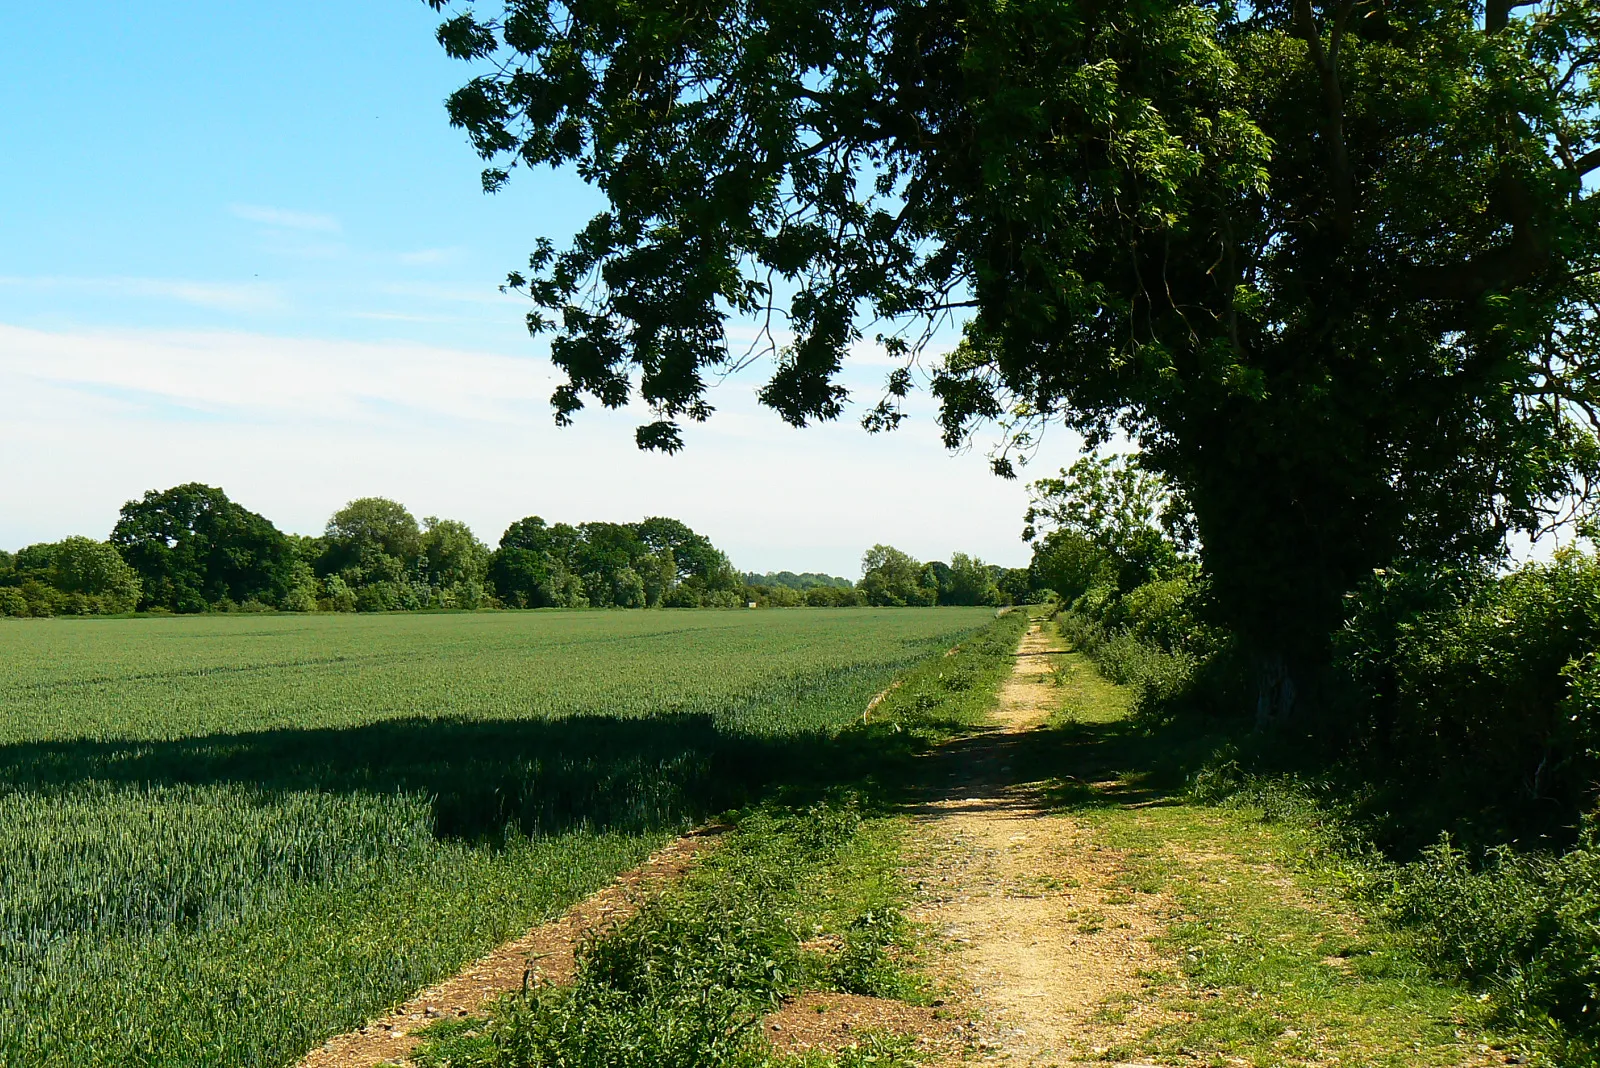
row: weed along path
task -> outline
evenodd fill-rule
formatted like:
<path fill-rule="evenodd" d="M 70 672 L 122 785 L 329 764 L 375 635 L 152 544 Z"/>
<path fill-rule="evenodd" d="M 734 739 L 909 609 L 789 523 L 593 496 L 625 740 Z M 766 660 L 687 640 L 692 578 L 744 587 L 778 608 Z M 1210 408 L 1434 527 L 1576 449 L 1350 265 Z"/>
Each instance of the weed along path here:
<path fill-rule="evenodd" d="M 993 728 L 941 748 L 934 756 L 933 791 L 915 809 L 909 875 L 918 900 L 911 917 L 928 929 L 942 950 L 938 977 L 952 984 L 979 1017 L 974 1044 L 982 1055 L 1007 1058 L 1014 1065 L 1047 1065 L 1100 1056 L 1124 1041 L 1133 1025 L 1154 1022 L 1137 1010 L 1118 1026 L 1098 1018 L 1104 1003 L 1134 999 L 1144 986 L 1140 974 L 1158 963 L 1151 939 L 1161 928 L 1159 896 L 1132 897 L 1116 883 L 1123 870 L 1117 854 L 1099 847 L 1080 823 L 1050 811 L 1043 783 L 1021 781 L 1029 735 L 1044 729 L 1063 697 L 1053 680 L 1061 646 L 1036 623 L 1022 639 L 1013 675 L 1001 690 Z"/>
<path fill-rule="evenodd" d="M 473 1016 L 504 994 L 520 989 L 528 976 L 561 983 L 572 979 L 576 950 L 586 934 L 622 920 L 635 912 L 641 899 L 670 885 L 687 871 L 698 855 L 716 845 L 722 830 L 713 826 L 679 838 L 653 853 L 644 863 L 618 876 L 608 887 L 571 907 L 562 917 L 541 925 L 467 966 L 458 974 L 417 995 L 388 1016 L 376 1019 L 359 1029 L 330 1039 L 303 1058 L 298 1068 L 368 1068 L 409 1063 L 409 1056 L 419 1043 L 416 1033 L 444 1018 Z"/>
<path fill-rule="evenodd" d="M 971 1019 L 965 1059 L 1042 1067 L 1083 1061 L 1124 1066 L 1479 1066 L 1519 1062 L 1485 1036 L 1482 1003 L 1423 969 L 1402 937 L 1360 914 L 1344 896 L 1335 867 L 1314 862 L 1320 845 L 1313 829 L 1247 809 L 1209 806 L 1191 798 L 1173 767 L 1172 740 L 1135 728 L 1127 719 L 1128 692 L 1100 678 L 1087 658 L 1064 648 L 1051 624 L 1034 623 L 1023 639 L 990 725 L 930 753 L 925 792 L 911 805 L 905 876 L 914 896 L 909 914 L 929 937 L 928 968 Z"/>

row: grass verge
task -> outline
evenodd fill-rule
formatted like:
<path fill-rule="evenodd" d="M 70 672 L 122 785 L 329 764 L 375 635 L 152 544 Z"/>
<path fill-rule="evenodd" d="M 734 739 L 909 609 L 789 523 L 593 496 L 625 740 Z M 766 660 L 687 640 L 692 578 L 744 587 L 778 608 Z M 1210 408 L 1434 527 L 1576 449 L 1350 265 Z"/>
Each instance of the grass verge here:
<path fill-rule="evenodd" d="M 865 817 L 859 797 L 841 793 L 797 812 L 769 805 L 741 814 L 728 841 L 678 886 L 647 903 L 629 920 L 594 937 L 580 949 L 577 977 L 569 986 L 531 985 L 504 1000 L 486 1018 L 448 1022 L 423 1032 L 428 1041 L 413 1058 L 424 1068 L 529 1068 L 558 1065 L 582 1068 L 753 1068 L 770 1065 L 870 1063 L 889 1066 L 917 1063 L 914 1044 L 879 1034 L 862 1035 L 855 1047 L 834 1055 L 786 1056 L 774 1052 L 763 1037 L 759 1021 L 786 997 L 811 989 L 880 996 L 918 996 L 921 984 L 904 966 L 909 944 L 899 909 L 903 894 L 895 874 L 902 826 L 895 818 Z"/>
<path fill-rule="evenodd" d="M 1157 943 L 1167 964 L 1149 975 L 1145 997 L 1163 1011 L 1129 1048 L 1105 1050 L 1106 1059 L 1258 1066 L 1344 1064 L 1380 1066 L 1485 1064 L 1505 1060 L 1487 1029 L 1487 1005 L 1463 987 L 1431 974 L 1410 936 L 1381 922 L 1349 894 L 1358 861 L 1342 851 L 1319 821 L 1246 804 L 1210 805 L 1193 795 L 1183 771 L 1217 748 L 1221 738 L 1152 732 L 1128 720 L 1129 690 L 1104 680 L 1082 654 L 1068 653 L 1057 668 L 1063 704 L 1049 731 L 1039 732 L 1029 759 L 1036 776 L 1051 780 L 1054 806 L 1084 822 L 1100 842 L 1120 853 L 1126 866 L 1121 885 L 1128 895 L 1162 894 L 1168 925 Z M 1102 1010 L 1111 1019 L 1122 1017 L 1129 1006 L 1112 1004 Z"/>

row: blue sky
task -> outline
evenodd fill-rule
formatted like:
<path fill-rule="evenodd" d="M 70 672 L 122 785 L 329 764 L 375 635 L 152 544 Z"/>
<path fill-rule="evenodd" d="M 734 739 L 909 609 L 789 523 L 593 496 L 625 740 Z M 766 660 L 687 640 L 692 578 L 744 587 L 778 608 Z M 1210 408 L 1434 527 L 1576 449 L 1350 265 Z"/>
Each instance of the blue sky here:
<path fill-rule="evenodd" d="M 555 378 L 521 325 L 522 304 L 495 289 L 544 233 L 563 243 L 599 203 L 572 175 L 523 173 L 493 198 L 478 191 L 480 163 L 443 115 L 442 99 L 469 74 L 433 43 L 434 13 L 420 0 L 347 0 L 338 4 L 88 3 L 69 6 L 7 3 L 0 45 L 0 491 L 0 547 L 108 530 L 123 499 L 184 480 L 210 481 L 291 531 L 314 532 L 345 499 L 373 493 L 396 497 L 418 512 L 466 519 L 491 545 L 509 522 L 530 512 L 568 521 L 674 514 L 711 536 L 740 566 L 857 573 L 861 551 L 883 540 L 930 559 L 958 550 L 1016 566 L 1028 556 L 1018 537 L 1025 492 L 988 474 L 982 454 L 946 455 L 924 406 L 898 435 L 871 438 L 848 416 L 840 425 L 795 432 L 753 403 L 756 376 L 726 382 L 713 397 L 722 415 L 688 435 L 689 449 L 675 458 L 639 454 L 631 444 L 637 413 L 584 412 L 573 430 L 554 429 L 546 401 Z M 862 405 L 872 402 L 885 367 L 867 351 L 847 380 Z M 1065 434 L 1035 462 L 1038 472 L 1072 458 Z"/>

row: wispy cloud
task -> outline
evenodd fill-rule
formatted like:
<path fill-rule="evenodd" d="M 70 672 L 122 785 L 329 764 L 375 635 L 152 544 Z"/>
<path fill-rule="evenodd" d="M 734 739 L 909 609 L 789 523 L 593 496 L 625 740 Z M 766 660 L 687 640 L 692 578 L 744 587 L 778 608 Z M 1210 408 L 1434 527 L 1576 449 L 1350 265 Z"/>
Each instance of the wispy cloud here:
<path fill-rule="evenodd" d="M 549 370 L 534 360 L 424 346 L 284 338 L 233 332 L 50 332 L 0 325 L 0 376 L 20 389 L 32 387 L 117 398 L 124 406 L 147 407 L 156 417 L 174 408 L 226 415 L 243 422 L 297 422 L 322 419 L 385 423 L 395 411 L 432 418 L 498 422 L 522 418 L 530 408 L 542 407 L 551 387 Z"/>
<path fill-rule="evenodd" d="M 279 228 L 313 232 L 338 232 L 341 228 L 338 220 L 331 215 L 256 205 L 232 204 L 229 209 L 237 218 Z"/>
<path fill-rule="evenodd" d="M 0 276 L 0 286 L 46 289 L 67 289 L 127 297 L 165 299 L 218 310 L 242 312 L 259 312 L 283 308 L 285 302 L 280 288 L 270 283 L 239 283 L 131 277 Z"/>
<path fill-rule="evenodd" d="M 502 293 L 494 285 L 470 286 L 401 282 L 374 285 L 374 291 L 386 295 L 439 302 L 528 306 L 528 298 L 517 293 Z"/>
<path fill-rule="evenodd" d="M 798 431 L 758 407 L 749 388 L 722 389 L 715 421 L 685 428 L 690 448 L 675 458 L 635 450 L 632 430 L 649 412 L 589 410 L 568 430 L 554 427 L 547 402 L 555 377 L 544 361 L 464 348 L 279 337 L 236 331 L 38 330 L 0 324 L 0 389 L 9 416 L 0 422 L 0 500 L 27 504 L 0 510 L 0 546 L 110 530 L 119 503 L 149 489 L 195 480 L 215 485 L 289 529 L 313 532 L 344 500 L 375 493 L 403 500 L 417 512 L 462 518 L 490 540 L 512 520 L 533 513 L 569 521 L 673 515 L 708 534 L 743 567 L 855 573 L 862 548 L 883 541 L 930 560 L 960 549 L 1008 565 L 1027 559 L 1016 529 L 1027 499 L 1021 484 L 992 478 L 981 455 L 949 456 L 924 417 L 898 434 L 869 439 L 849 420 Z M 738 490 L 782 477 L 785 493 L 752 495 Z"/>
<path fill-rule="evenodd" d="M 419 266 L 443 263 L 457 258 L 459 250 L 447 248 L 434 248 L 411 251 L 399 254 L 396 258 L 400 264 L 408 266 Z"/>
<path fill-rule="evenodd" d="M 430 315 L 375 311 L 350 312 L 350 317 L 355 319 L 384 322 L 401 322 L 435 324 L 468 322 L 462 316 Z"/>

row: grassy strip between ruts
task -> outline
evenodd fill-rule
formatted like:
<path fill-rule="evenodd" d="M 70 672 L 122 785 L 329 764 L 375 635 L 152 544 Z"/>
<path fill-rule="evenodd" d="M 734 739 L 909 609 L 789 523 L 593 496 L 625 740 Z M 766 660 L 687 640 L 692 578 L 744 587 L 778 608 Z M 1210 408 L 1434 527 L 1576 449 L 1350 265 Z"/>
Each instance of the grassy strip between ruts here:
<path fill-rule="evenodd" d="M 780 812 L 774 805 L 743 814 L 728 841 L 679 886 L 647 903 L 632 919 L 593 938 L 581 950 L 577 976 L 570 986 L 531 985 L 500 1003 L 487 1019 L 464 1019 L 433 1025 L 414 1060 L 425 1068 L 600 1068 L 751 1068 L 787 1062 L 763 1041 L 758 1021 L 787 995 L 814 988 L 861 994 L 917 997 L 921 986 L 901 965 L 907 943 L 895 870 L 901 826 L 890 818 L 864 818 L 859 799 L 838 794 L 798 812 Z M 869 1032 L 834 1061 L 815 1055 L 798 1063 L 914 1064 L 914 1046 L 906 1040 Z"/>
<path fill-rule="evenodd" d="M 1152 974 L 1140 998 L 1152 999 L 1166 1012 L 1127 1048 L 1106 1050 L 1108 1060 L 1154 1059 L 1213 1065 L 1458 1065 L 1515 1062 L 1485 1030 L 1487 1007 L 1478 997 L 1429 973 L 1407 935 L 1369 917 L 1348 895 L 1349 867 L 1314 820 L 1269 818 L 1269 813 L 1245 804 L 1207 805 L 1189 792 L 1171 739 L 1151 736 L 1126 720 L 1127 692 L 1098 676 L 1086 656 L 1065 655 L 1058 669 L 1064 708 L 1032 757 L 1040 771 L 1055 776 L 1057 808 L 1084 822 L 1101 843 L 1123 855 L 1127 895 L 1162 894 L 1170 904 L 1167 928 L 1157 943 L 1170 965 Z M 1214 740 L 1193 739 L 1193 753 L 1205 752 Z M 1116 1019 L 1127 1006 L 1111 1003 L 1103 1012 Z"/>
<path fill-rule="evenodd" d="M 1011 667 L 1011 655 L 1026 616 L 1019 613 L 980 632 L 947 657 L 912 670 L 841 741 L 840 754 L 857 775 L 849 787 L 794 784 L 780 798 L 732 816 L 736 830 L 678 886 L 649 901 L 628 921 L 592 936 L 580 950 L 577 976 L 569 986 L 542 985 L 533 975 L 523 992 L 503 999 L 487 1017 L 445 1021 L 430 1028 L 413 1060 L 425 1068 L 599 1068 L 754 1068 L 779 1065 L 832 1066 L 914 1064 L 922 1058 L 915 1040 L 867 1030 L 843 1049 L 779 1053 L 764 1039 L 759 1020 L 789 996 L 815 989 L 920 1003 L 928 998 L 924 983 L 910 967 L 913 943 L 899 908 L 906 896 L 898 874 L 903 820 L 886 813 L 894 782 L 907 771 L 902 759 L 933 739 L 979 720 Z"/>

